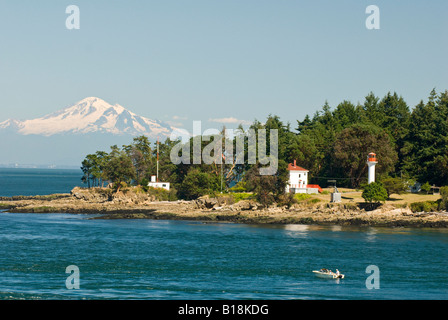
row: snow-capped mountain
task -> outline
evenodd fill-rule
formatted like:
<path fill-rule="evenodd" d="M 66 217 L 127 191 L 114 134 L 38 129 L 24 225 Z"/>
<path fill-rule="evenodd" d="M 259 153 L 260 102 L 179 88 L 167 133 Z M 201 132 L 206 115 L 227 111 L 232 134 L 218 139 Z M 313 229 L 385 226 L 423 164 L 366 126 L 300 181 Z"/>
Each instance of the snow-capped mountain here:
<path fill-rule="evenodd" d="M 73 105 L 40 118 L 22 121 L 10 119 L 0 123 L 0 129 L 8 129 L 23 135 L 33 135 L 50 136 L 58 134 L 78 134 L 101 133 L 109 133 L 117 135 L 145 135 L 154 138 L 158 136 L 164 137 L 168 137 L 174 128 L 160 121 L 150 119 L 137 115 L 118 104 L 112 105 L 101 99 L 96 97 L 89 97 L 80 101 Z"/>

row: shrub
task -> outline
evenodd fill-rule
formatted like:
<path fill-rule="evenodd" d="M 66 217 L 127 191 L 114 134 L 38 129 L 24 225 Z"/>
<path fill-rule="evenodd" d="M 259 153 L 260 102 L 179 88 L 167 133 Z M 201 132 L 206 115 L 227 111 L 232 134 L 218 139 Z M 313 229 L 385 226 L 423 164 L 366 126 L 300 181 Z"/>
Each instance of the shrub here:
<path fill-rule="evenodd" d="M 440 211 L 441 210 L 447 210 L 448 208 L 448 186 L 444 186 L 440 188 L 440 192 L 441 198 L 439 206 Z"/>
<path fill-rule="evenodd" d="M 126 187 L 127 189 L 128 185 L 126 182 L 122 181 L 118 181 L 118 182 L 113 183 L 112 189 L 116 192 L 118 192 L 121 188 L 123 192 L 126 192 Z"/>
<path fill-rule="evenodd" d="M 247 189 L 255 193 L 257 201 L 263 206 L 267 206 L 275 202 L 279 202 L 283 201 L 288 178 L 287 163 L 283 160 L 278 160 L 278 169 L 276 174 L 268 175 L 264 175 L 260 174 L 260 171 L 264 166 L 259 162 L 246 172 L 245 178 Z"/>
<path fill-rule="evenodd" d="M 247 190 L 246 186 L 246 182 L 241 181 L 236 184 L 236 185 L 231 188 L 227 189 L 230 191 L 228 192 L 235 192 L 237 193 L 242 192 L 246 192 Z"/>
<path fill-rule="evenodd" d="M 168 191 L 164 189 L 151 187 L 148 187 L 148 192 L 147 190 L 148 195 L 153 196 L 158 200 L 165 201 L 163 200 L 167 200 L 168 196 Z"/>
<path fill-rule="evenodd" d="M 149 185 L 149 180 L 147 178 L 143 178 L 143 180 L 142 178 L 139 184 L 144 191 L 147 192 L 149 188 L 148 183 Z"/>
<path fill-rule="evenodd" d="M 386 190 L 382 184 L 383 183 L 377 182 L 373 182 L 367 185 L 366 185 L 362 194 L 362 196 L 366 202 L 372 203 L 373 202 L 384 202 L 388 197 L 387 191 Z"/>
<path fill-rule="evenodd" d="M 168 200 L 170 201 L 174 201 L 178 200 L 178 198 L 177 189 L 176 189 L 173 187 L 171 187 L 168 193 Z"/>
<path fill-rule="evenodd" d="M 217 176 L 206 172 L 202 172 L 198 169 L 191 169 L 187 174 L 180 187 L 179 194 L 183 198 L 189 200 L 195 199 L 199 197 L 219 190 L 220 186 L 219 179 Z"/>
<path fill-rule="evenodd" d="M 251 193 L 233 193 L 231 195 L 233 199 L 234 203 L 236 203 L 242 200 L 254 199 L 256 197 Z"/>
<path fill-rule="evenodd" d="M 287 206 L 289 209 L 293 204 L 297 203 L 297 201 L 295 197 L 295 194 L 290 193 L 286 193 L 284 194 L 279 196 L 277 205 L 280 206 Z"/>
<path fill-rule="evenodd" d="M 234 187 L 228 189 L 229 192 L 239 193 L 248 191 L 245 189 L 247 188 L 241 187 L 234 186 Z"/>
<path fill-rule="evenodd" d="M 255 195 L 256 199 L 261 205 L 265 206 L 265 207 L 274 203 L 275 202 L 275 198 L 273 194 L 265 189 L 260 188 L 260 189 Z"/>
<path fill-rule="evenodd" d="M 416 212 L 430 212 L 435 211 L 437 210 L 439 205 L 437 201 L 424 201 L 422 202 L 415 202 L 410 204 L 410 207 L 411 211 Z"/>
<path fill-rule="evenodd" d="M 430 186 L 429 182 L 424 183 L 421 187 L 421 191 L 426 193 L 430 193 L 429 192 L 431 189 L 431 184 Z"/>
<path fill-rule="evenodd" d="M 381 181 L 383 185 L 387 192 L 388 197 L 389 199 L 391 194 L 401 194 L 405 192 L 406 192 L 407 188 L 406 184 L 404 182 L 401 178 L 394 178 L 388 177 L 390 178 L 386 178 Z"/>

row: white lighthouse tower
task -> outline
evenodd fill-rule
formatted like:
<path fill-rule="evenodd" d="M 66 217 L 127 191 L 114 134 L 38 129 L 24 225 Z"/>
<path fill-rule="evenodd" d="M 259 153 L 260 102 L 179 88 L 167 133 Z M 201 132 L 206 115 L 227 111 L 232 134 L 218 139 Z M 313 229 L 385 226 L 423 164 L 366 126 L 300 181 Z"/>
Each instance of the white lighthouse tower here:
<path fill-rule="evenodd" d="M 368 173 L 368 184 L 375 182 L 375 167 L 378 162 L 375 153 L 369 153 L 367 157 Z"/>

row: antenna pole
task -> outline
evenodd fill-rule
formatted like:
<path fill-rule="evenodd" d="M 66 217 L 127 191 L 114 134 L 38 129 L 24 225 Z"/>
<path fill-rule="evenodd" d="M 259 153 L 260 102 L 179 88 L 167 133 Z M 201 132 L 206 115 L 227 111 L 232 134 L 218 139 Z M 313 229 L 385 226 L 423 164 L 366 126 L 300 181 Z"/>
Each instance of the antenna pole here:
<path fill-rule="evenodd" d="M 158 183 L 159 181 L 159 172 L 158 174 L 159 170 L 159 138 L 157 138 L 157 170 L 156 177 Z"/>

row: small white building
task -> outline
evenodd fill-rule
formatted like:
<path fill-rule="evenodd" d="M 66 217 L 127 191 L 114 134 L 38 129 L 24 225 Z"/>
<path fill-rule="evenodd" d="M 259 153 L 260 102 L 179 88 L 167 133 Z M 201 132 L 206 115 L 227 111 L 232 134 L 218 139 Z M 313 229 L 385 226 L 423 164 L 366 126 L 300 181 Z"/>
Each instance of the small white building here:
<path fill-rule="evenodd" d="M 148 184 L 149 187 L 158 188 L 162 188 L 168 191 L 170 190 L 170 183 L 168 182 L 158 182 L 155 175 L 153 175 L 152 177 L 151 175 L 151 180 Z"/>
<path fill-rule="evenodd" d="M 308 184 L 308 176 L 309 170 L 305 169 L 301 167 L 296 164 L 296 160 L 294 160 L 294 163 L 288 163 L 289 179 L 286 188 L 286 193 L 307 193 L 312 194 L 322 192 L 321 186 L 317 185 L 312 185 Z"/>
<path fill-rule="evenodd" d="M 294 160 L 294 163 L 289 163 L 288 168 L 289 174 L 289 178 L 288 183 L 286 187 L 286 192 L 297 193 L 307 193 L 308 180 L 308 176 L 309 170 L 305 169 L 301 167 L 296 165 L 296 160 Z"/>

